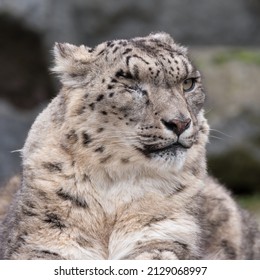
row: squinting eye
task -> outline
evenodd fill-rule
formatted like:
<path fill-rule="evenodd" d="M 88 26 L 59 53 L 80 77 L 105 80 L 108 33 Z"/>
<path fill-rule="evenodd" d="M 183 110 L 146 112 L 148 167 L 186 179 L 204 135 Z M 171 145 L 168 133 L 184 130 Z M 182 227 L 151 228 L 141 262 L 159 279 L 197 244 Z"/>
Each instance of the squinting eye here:
<path fill-rule="evenodd" d="M 183 85 L 183 88 L 184 92 L 188 92 L 193 90 L 195 86 L 196 81 L 195 80 L 194 78 L 190 78 L 188 79 L 187 79 L 184 81 L 182 87 Z"/>

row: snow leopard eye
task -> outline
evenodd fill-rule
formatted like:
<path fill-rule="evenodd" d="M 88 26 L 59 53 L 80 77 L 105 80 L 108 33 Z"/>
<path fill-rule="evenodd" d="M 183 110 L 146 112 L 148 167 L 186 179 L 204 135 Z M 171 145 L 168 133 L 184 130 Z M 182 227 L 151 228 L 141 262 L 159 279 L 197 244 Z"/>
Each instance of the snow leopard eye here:
<path fill-rule="evenodd" d="M 193 90 L 195 86 L 196 82 L 196 79 L 194 78 L 189 78 L 185 80 L 184 81 L 182 85 L 184 93 L 185 92 L 189 92 Z"/>

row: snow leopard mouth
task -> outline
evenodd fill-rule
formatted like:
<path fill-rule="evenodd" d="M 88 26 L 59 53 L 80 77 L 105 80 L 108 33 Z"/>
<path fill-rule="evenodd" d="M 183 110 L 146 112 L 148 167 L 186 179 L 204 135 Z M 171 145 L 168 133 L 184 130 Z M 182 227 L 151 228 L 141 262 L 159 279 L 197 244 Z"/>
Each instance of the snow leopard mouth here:
<path fill-rule="evenodd" d="M 178 151 L 184 151 L 190 148 L 189 146 L 185 146 L 185 145 L 179 142 L 176 142 L 169 145 L 162 147 L 158 147 L 158 145 L 145 145 L 143 149 L 142 150 L 143 153 L 148 156 L 150 155 L 161 154 L 167 153 L 174 154 Z"/>

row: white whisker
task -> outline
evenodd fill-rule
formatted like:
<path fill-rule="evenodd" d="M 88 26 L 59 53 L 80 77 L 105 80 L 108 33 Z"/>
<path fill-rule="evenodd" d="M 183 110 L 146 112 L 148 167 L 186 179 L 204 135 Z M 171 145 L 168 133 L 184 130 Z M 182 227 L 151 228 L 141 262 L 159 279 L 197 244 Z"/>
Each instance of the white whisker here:
<path fill-rule="evenodd" d="M 210 129 L 210 131 L 218 132 L 219 133 L 227 137 L 233 138 L 233 136 L 227 134 L 220 131 L 216 129 Z"/>
<path fill-rule="evenodd" d="M 208 110 L 204 112 L 205 115 L 209 113 L 214 109 L 212 108 L 208 109 Z"/>
<path fill-rule="evenodd" d="M 225 140 L 226 139 L 222 138 L 212 135 L 208 136 L 211 138 L 212 138 L 225 141 Z"/>
<path fill-rule="evenodd" d="M 22 149 L 16 149 L 18 150 L 9 151 L 12 153 L 22 153 Z"/>

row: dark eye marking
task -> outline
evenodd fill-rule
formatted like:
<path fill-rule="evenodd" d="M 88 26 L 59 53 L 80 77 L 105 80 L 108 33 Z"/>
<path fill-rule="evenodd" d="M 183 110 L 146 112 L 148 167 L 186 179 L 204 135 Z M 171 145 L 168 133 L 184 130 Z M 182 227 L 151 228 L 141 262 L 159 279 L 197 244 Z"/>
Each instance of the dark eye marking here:
<path fill-rule="evenodd" d="M 117 71 L 115 75 L 117 78 L 124 77 L 122 78 L 129 79 L 133 79 L 133 77 L 131 73 L 129 72 L 125 72 L 121 69 Z"/>
<path fill-rule="evenodd" d="M 124 77 L 124 71 L 121 69 L 117 71 L 115 75 L 117 78 L 122 77 Z"/>
<path fill-rule="evenodd" d="M 143 89 L 137 84 L 131 86 L 127 86 L 128 91 L 131 93 L 132 92 L 136 92 L 142 95 L 142 96 L 146 96 L 147 98 L 148 94 L 147 90 Z"/>

